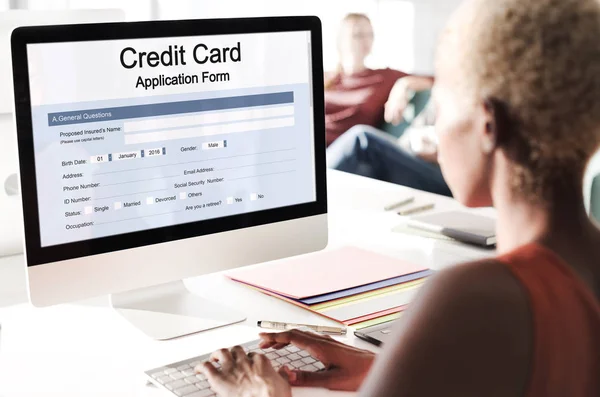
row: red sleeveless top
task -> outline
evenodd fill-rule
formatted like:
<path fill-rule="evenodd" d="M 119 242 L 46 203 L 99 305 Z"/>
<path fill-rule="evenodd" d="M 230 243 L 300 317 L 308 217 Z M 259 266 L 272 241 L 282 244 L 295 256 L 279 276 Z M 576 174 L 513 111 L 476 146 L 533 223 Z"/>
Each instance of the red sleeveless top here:
<path fill-rule="evenodd" d="M 529 382 L 525 397 L 600 397 L 600 304 L 591 291 L 566 263 L 553 252 L 539 245 L 531 244 L 497 259 L 507 266 L 522 284 L 528 296 L 533 319 L 533 355 Z"/>

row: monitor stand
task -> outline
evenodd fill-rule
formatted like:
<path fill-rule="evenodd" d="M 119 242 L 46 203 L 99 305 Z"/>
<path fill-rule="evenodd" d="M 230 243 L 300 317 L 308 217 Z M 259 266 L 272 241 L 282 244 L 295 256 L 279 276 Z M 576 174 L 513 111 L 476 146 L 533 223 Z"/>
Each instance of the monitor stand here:
<path fill-rule="evenodd" d="M 189 291 L 182 280 L 170 283 L 110 295 L 111 304 L 114 309 L 134 326 L 150 337 L 157 340 L 166 340 L 228 325 L 245 321 L 246 317 L 242 314 L 216 303 L 202 298 Z"/>

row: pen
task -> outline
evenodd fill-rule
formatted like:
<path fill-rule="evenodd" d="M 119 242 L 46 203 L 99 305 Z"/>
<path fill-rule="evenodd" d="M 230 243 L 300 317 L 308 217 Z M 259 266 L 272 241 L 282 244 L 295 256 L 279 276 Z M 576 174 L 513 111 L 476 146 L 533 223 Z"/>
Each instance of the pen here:
<path fill-rule="evenodd" d="M 431 203 L 433 204 L 429 204 L 417 207 L 410 208 L 406 210 L 398 212 L 398 215 L 404 216 L 406 215 L 410 215 L 421 212 L 426 211 L 435 207 L 435 204 Z"/>
<path fill-rule="evenodd" d="M 385 212 L 386 211 L 390 211 L 398 208 L 411 203 L 414 201 L 414 197 L 411 197 L 399 202 L 393 203 L 384 207 Z"/>
<path fill-rule="evenodd" d="M 278 322 L 266 321 L 258 321 L 257 325 L 262 328 L 272 329 L 279 330 L 288 330 L 305 327 L 316 332 L 328 335 L 346 335 L 347 331 L 346 328 L 338 327 L 327 326 L 313 325 L 299 324 Z"/>

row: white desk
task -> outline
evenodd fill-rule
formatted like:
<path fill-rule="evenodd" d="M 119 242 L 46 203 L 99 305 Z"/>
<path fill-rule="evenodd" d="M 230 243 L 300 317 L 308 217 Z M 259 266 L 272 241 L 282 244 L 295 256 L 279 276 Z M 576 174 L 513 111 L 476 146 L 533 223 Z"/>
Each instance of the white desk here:
<path fill-rule="evenodd" d="M 265 319 L 327 324 L 328 320 L 281 301 L 233 283 L 219 274 L 199 277 L 188 281 L 190 288 L 199 294 L 242 310 L 248 317 L 246 324 L 231 326 L 166 342 L 156 342 L 148 339 L 124 321 L 108 307 L 106 298 L 96 299 L 88 302 L 35 310 L 25 303 L 23 257 L 8 257 L 0 260 L 0 322 L 2 326 L 2 338 L 0 342 L 0 395 L 4 397 L 13 396 L 86 396 L 151 396 L 162 394 L 145 386 L 143 371 L 167 363 L 210 352 L 218 348 L 256 339 L 258 330 L 255 326 L 257 320 Z M 394 213 L 385 213 L 382 209 L 384 205 L 409 195 L 415 195 L 418 202 L 436 201 L 436 211 L 460 208 L 453 200 L 401 187 L 337 172 L 329 172 L 330 247 L 352 244 L 407 260 L 426 264 L 432 268 L 437 269 L 459 262 L 490 256 L 491 252 L 447 242 L 390 232 L 403 219 Z M 352 393 L 336 393 L 320 390 L 295 389 L 294 396 L 352 395 Z M 366 348 L 371 346 L 350 336 L 344 341 Z"/>

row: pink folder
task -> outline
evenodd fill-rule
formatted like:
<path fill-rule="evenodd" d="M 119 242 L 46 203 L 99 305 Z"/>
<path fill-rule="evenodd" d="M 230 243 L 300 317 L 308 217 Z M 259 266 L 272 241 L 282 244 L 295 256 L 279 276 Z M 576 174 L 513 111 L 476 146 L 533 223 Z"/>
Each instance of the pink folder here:
<path fill-rule="evenodd" d="M 428 269 L 421 265 L 417 265 L 354 247 L 345 247 L 336 250 L 326 251 L 248 268 L 243 268 L 229 273 L 228 277 L 237 281 L 294 299 L 302 299 L 355 287 Z"/>

